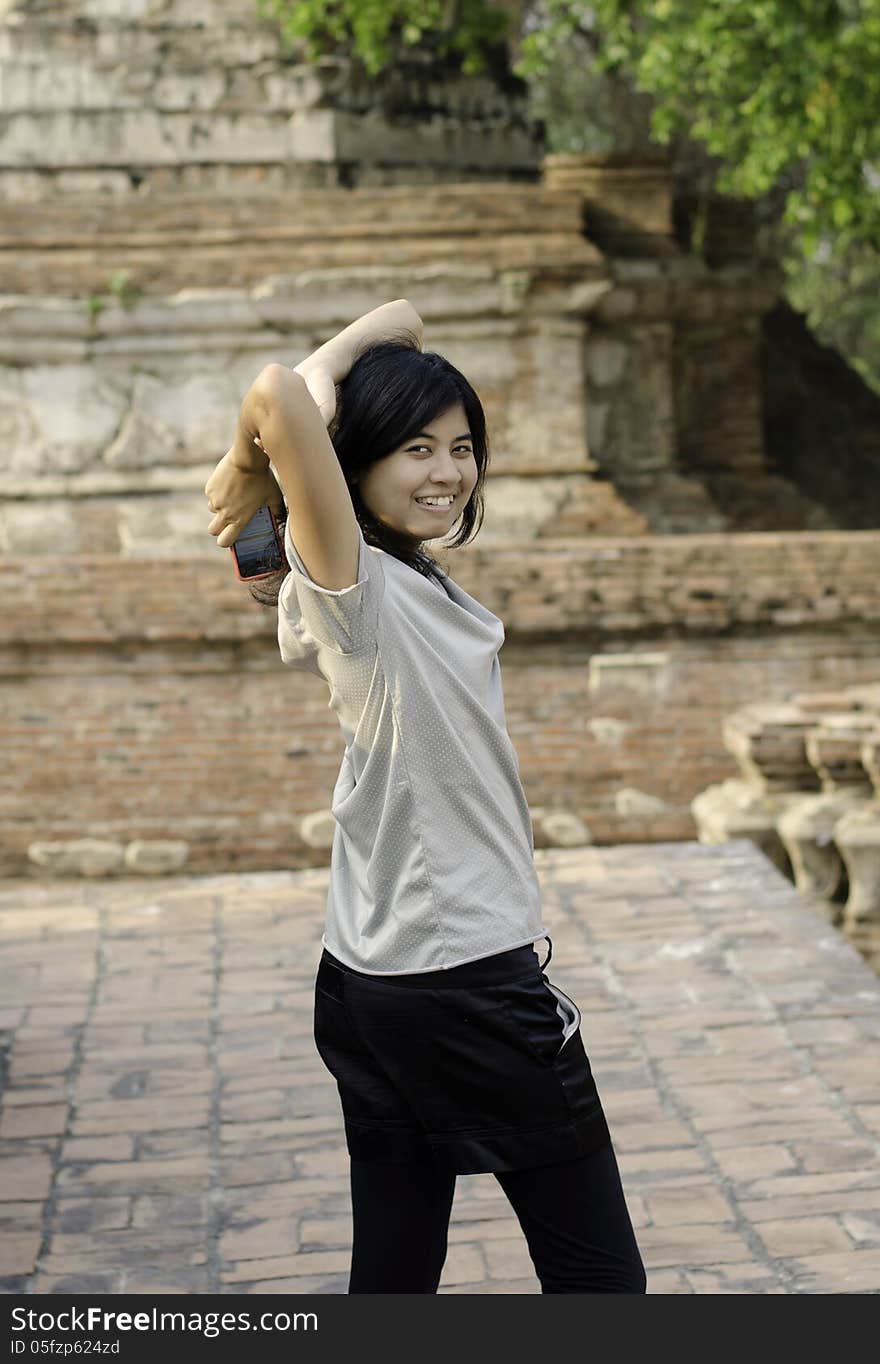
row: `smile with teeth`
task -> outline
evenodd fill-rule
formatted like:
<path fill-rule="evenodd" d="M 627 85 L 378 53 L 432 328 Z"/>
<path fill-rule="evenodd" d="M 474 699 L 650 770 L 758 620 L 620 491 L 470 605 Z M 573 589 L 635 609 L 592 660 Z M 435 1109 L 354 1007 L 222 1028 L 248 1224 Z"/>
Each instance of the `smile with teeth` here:
<path fill-rule="evenodd" d="M 451 506 L 456 498 L 452 495 L 448 495 L 444 497 L 420 498 L 414 499 L 420 504 L 429 507 L 434 507 L 440 509 L 445 509 Z"/>

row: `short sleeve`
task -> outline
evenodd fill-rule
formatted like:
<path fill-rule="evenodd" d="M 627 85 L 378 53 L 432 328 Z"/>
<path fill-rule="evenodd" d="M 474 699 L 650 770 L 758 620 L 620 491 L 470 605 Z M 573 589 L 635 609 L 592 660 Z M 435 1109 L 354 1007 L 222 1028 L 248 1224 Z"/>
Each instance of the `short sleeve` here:
<path fill-rule="evenodd" d="M 340 590 L 328 589 L 312 581 L 294 546 L 288 519 L 284 534 L 285 550 L 291 570 L 282 583 L 278 601 L 278 636 L 283 661 L 315 671 L 308 657 L 320 646 L 341 654 L 361 653 L 375 644 L 380 603 L 384 587 L 381 556 L 370 551 L 358 524 L 359 548 L 357 582 Z"/>

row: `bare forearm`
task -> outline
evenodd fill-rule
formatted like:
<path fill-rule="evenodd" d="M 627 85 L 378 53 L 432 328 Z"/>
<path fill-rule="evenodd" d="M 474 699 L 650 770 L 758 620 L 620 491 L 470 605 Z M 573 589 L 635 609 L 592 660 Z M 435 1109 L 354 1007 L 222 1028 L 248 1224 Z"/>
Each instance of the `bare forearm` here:
<path fill-rule="evenodd" d="M 403 339 L 410 336 L 416 339 L 421 348 L 423 337 L 423 323 L 415 309 L 406 299 L 398 299 L 383 305 L 362 316 L 324 344 L 293 369 L 301 379 L 312 368 L 329 372 L 334 384 L 340 383 L 349 372 L 356 356 L 370 344 L 383 340 Z M 270 461 L 260 442 L 260 427 L 278 398 L 278 385 L 284 378 L 281 365 L 268 365 L 257 376 L 244 397 L 240 409 L 234 445 L 234 463 L 248 472 L 262 471 Z"/>
<path fill-rule="evenodd" d="M 258 472 L 268 469 L 269 459 L 260 442 L 259 432 L 261 422 L 265 420 L 267 411 L 266 370 L 260 372 L 250 386 L 241 403 L 233 446 L 234 454 L 233 462 L 240 468 L 248 472 Z"/>
<path fill-rule="evenodd" d="M 367 344 L 385 340 L 403 339 L 405 334 L 414 334 L 421 348 L 423 337 L 423 322 L 415 308 L 405 299 L 397 299 L 368 312 L 325 343 L 294 368 L 298 373 L 315 364 L 321 364 L 330 370 L 335 383 L 340 383 L 349 372 L 356 357 Z"/>

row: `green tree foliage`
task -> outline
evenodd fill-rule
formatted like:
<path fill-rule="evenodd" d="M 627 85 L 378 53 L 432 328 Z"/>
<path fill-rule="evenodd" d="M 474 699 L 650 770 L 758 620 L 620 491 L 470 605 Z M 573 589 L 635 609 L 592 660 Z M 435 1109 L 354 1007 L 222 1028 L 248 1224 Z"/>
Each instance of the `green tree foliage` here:
<path fill-rule="evenodd" d="M 409 48 L 428 47 L 439 57 L 458 56 L 464 74 L 477 74 L 487 69 L 487 48 L 503 40 L 508 28 L 508 14 L 482 0 L 255 0 L 259 12 L 280 22 L 282 34 L 292 43 L 302 39 L 309 61 L 341 48 L 356 53 L 368 74 L 375 77 Z"/>
<path fill-rule="evenodd" d="M 833 229 L 840 247 L 862 240 L 880 251 L 880 5 L 877 0 L 592 0 L 543 0 L 527 14 L 516 73 L 540 82 L 568 35 L 594 30 L 601 36 L 595 53 L 598 70 L 627 69 L 654 101 L 652 136 L 664 144 L 676 130 L 686 131 L 725 161 L 717 186 L 721 192 L 754 198 L 769 192 L 785 174 L 794 182 L 786 204 L 786 220 L 799 229 L 805 254 L 816 249 L 824 233 Z M 310 59 L 349 42 L 370 75 L 377 75 L 408 46 L 427 44 L 444 53 L 460 55 L 465 72 L 486 69 L 486 48 L 506 36 L 510 15 L 502 5 L 485 0 L 257 0 L 258 10 L 279 20 L 288 38 L 305 40 Z"/>
<path fill-rule="evenodd" d="M 787 300 L 804 314 L 819 340 L 837 347 L 871 387 L 880 392 L 880 71 L 880 2 L 876 0 L 593 0 L 541 0 L 530 14 L 516 71 L 530 81 L 555 150 L 578 150 L 577 103 L 585 105 L 581 136 L 593 136 L 592 149 L 605 151 L 614 135 L 589 108 L 598 73 L 622 74 L 651 99 L 650 131 L 653 141 L 667 144 L 678 133 L 703 145 L 719 161 L 715 190 L 758 201 L 765 245 L 785 270 Z M 580 74 L 573 53 L 593 53 Z"/>
<path fill-rule="evenodd" d="M 540 77 L 549 45 L 594 21 L 601 39 L 595 60 L 600 71 L 626 68 L 654 103 L 652 136 L 664 144 L 674 131 L 685 131 L 725 161 L 717 183 L 720 192 L 755 199 L 767 193 L 785 176 L 792 182 L 784 217 L 798 232 L 805 255 L 813 252 L 830 229 L 841 250 L 860 240 L 880 251 L 880 6 L 876 0 L 597 0 L 589 7 L 578 0 L 543 0 L 547 21 L 540 32 L 525 38 L 521 65 L 524 74 Z"/>
<path fill-rule="evenodd" d="M 545 119 L 549 150 L 613 150 L 614 122 L 597 108 L 604 78 L 623 76 L 650 102 L 650 138 L 663 145 L 683 136 L 705 147 L 718 162 L 717 191 L 778 205 L 778 229 L 773 244 L 788 276 L 790 297 L 824 339 L 843 347 L 869 381 L 880 389 L 880 316 L 874 302 L 880 282 L 880 0 L 591 0 L 533 0 L 526 4 L 496 0 L 255 0 L 260 12 L 279 20 L 288 39 L 305 41 L 309 60 L 340 49 L 355 54 L 374 77 L 413 46 L 459 62 L 465 75 L 485 71 L 490 51 L 506 40 L 518 53 L 512 69 L 529 83 L 535 113 Z M 579 52 L 589 52 L 590 62 L 578 61 Z"/>

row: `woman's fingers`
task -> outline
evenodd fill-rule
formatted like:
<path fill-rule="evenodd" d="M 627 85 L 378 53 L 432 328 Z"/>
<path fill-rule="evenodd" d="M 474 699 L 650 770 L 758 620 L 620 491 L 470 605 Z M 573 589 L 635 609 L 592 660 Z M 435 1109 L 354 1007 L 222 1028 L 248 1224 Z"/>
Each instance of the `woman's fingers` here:
<path fill-rule="evenodd" d="M 217 542 L 218 546 L 225 548 L 230 546 L 235 540 L 240 532 L 240 528 L 237 522 L 232 522 L 222 529 L 217 538 Z"/>
<path fill-rule="evenodd" d="M 267 503 L 279 514 L 284 506 L 283 493 L 273 476 L 268 473 L 263 480 L 256 474 L 239 470 L 230 462 L 233 451 L 229 451 L 205 484 L 204 491 L 212 517 L 208 525 L 208 532 L 216 537 L 217 545 L 227 549 L 237 538 L 260 507 Z"/>
<path fill-rule="evenodd" d="M 225 548 L 230 546 L 240 533 L 244 522 L 241 518 L 231 518 L 227 512 L 220 511 L 212 519 L 208 526 L 209 533 L 216 537 L 218 546 Z"/>

